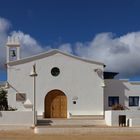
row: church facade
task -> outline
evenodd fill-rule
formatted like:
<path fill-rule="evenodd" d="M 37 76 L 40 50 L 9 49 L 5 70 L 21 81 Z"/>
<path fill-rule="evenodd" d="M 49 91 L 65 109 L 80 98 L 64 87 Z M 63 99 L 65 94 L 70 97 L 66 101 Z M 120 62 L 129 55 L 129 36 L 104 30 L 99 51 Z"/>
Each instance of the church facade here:
<path fill-rule="evenodd" d="M 8 104 L 12 107 L 17 108 L 18 111 L 33 111 L 33 106 L 35 103 L 35 110 L 37 111 L 37 115 L 46 118 L 69 118 L 75 116 L 84 116 L 89 115 L 104 116 L 104 112 L 111 109 L 112 106 L 116 104 L 120 104 L 126 108 L 126 109 L 137 110 L 139 109 L 140 87 L 140 82 L 130 82 L 127 80 L 115 80 L 113 74 L 115 73 L 104 72 L 105 65 L 103 63 L 94 61 L 88 60 L 62 52 L 58 50 L 54 50 L 44 53 L 26 58 L 20 59 L 20 45 L 17 40 L 9 39 L 7 45 L 7 72 L 8 76 L 7 80 L 8 88 Z M 36 73 L 32 76 L 32 71 Z M 105 74 L 109 75 L 105 79 Z"/>

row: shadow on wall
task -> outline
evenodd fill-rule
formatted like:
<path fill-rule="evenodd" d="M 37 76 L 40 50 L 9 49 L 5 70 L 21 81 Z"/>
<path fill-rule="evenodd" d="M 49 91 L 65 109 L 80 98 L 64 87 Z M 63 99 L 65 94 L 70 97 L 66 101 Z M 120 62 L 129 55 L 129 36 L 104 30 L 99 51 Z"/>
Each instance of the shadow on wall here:
<path fill-rule="evenodd" d="M 49 125 L 49 126 L 54 122 L 51 120 L 37 120 L 37 124 L 43 126 L 41 125 L 46 125 L 44 126 Z"/>
<path fill-rule="evenodd" d="M 1 111 L 0 113 L 0 117 L 2 117 L 3 116 Z"/>

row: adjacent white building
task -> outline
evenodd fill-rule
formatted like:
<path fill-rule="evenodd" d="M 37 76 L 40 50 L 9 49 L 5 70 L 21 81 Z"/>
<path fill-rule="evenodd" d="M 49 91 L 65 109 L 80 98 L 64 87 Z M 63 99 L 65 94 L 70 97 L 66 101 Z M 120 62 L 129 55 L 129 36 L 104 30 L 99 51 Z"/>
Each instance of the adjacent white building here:
<path fill-rule="evenodd" d="M 106 110 L 112 110 L 112 105 L 116 104 L 120 104 L 128 110 L 139 110 L 140 86 L 140 82 L 130 82 L 127 80 L 118 80 L 114 79 L 115 73 L 104 72 L 105 65 L 103 63 L 94 61 L 88 60 L 62 52 L 58 50 L 52 50 L 48 52 L 26 58 L 20 59 L 20 45 L 17 39 L 9 39 L 7 45 L 7 71 L 8 77 L 7 81 L 8 87 L 8 104 L 12 107 L 17 108 L 17 111 L 25 112 L 33 110 L 34 102 L 34 92 L 35 94 L 35 110 L 37 111 L 37 115 L 46 118 L 69 118 L 75 116 L 82 116 L 93 115 L 104 116 Z M 36 73 L 35 77 L 33 77 L 31 71 L 37 72 Z"/>
<path fill-rule="evenodd" d="M 111 107 L 112 103 L 116 103 L 115 102 L 124 106 L 126 110 L 139 110 L 140 108 L 140 104 L 139 100 L 140 96 L 140 82 L 131 82 L 128 80 L 124 80 L 110 79 L 106 79 L 105 81 L 106 87 L 104 89 L 104 94 L 105 110 L 111 110 Z"/>

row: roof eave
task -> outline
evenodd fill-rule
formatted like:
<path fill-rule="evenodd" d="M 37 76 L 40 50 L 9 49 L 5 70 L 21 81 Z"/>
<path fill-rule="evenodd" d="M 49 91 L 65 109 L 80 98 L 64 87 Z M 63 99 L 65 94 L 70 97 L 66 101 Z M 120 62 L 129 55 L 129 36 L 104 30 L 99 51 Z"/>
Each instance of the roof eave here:
<path fill-rule="evenodd" d="M 10 62 L 7 63 L 7 65 L 11 66 L 20 64 L 29 62 L 34 61 L 38 59 L 44 58 L 50 56 L 51 56 L 58 53 L 63 54 L 63 55 L 71 57 L 76 59 L 90 63 L 98 64 L 101 65 L 105 66 L 105 64 L 100 62 L 95 61 L 82 58 L 81 58 L 77 56 L 75 56 L 71 54 L 66 53 L 56 49 L 53 49 L 53 50 L 43 53 L 36 55 L 30 56 L 32 57 L 27 57 L 22 59 Z"/>

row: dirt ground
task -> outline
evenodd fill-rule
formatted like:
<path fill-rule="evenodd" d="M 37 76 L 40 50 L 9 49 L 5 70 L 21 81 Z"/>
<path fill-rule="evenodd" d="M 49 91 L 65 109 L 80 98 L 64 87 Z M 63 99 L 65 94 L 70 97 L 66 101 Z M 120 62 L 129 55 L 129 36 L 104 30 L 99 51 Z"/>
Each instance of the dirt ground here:
<path fill-rule="evenodd" d="M 140 140 L 140 133 L 132 132 L 134 133 L 121 133 L 123 132 L 119 133 L 115 132 L 116 133 L 95 133 L 83 134 L 63 135 L 53 135 L 37 134 L 33 134 L 33 132 L 27 131 L 0 131 L 0 140 Z"/>

